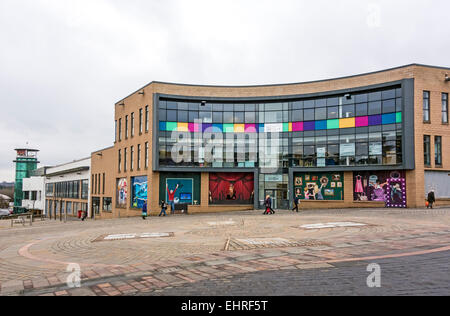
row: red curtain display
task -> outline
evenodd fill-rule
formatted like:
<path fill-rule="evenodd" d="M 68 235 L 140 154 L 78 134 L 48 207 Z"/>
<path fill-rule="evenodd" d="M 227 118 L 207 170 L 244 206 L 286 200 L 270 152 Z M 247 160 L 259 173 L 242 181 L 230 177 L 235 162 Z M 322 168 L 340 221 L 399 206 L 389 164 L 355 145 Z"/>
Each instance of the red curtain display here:
<path fill-rule="evenodd" d="M 254 173 L 210 173 L 210 204 L 254 204 Z"/>

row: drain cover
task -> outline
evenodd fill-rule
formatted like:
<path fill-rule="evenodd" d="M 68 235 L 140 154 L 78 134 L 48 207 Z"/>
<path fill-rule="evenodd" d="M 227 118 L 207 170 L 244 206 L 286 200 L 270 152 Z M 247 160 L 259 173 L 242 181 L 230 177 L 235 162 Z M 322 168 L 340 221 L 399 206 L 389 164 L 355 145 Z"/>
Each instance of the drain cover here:
<path fill-rule="evenodd" d="M 92 241 L 92 242 L 111 241 L 125 240 L 140 239 L 159 238 L 163 238 L 174 237 L 174 233 L 144 233 L 138 234 L 135 233 L 131 234 L 119 234 L 103 235 Z"/>
<path fill-rule="evenodd" d="M 329 244 L 316 240 L 310 240 L 312 239 L 304 240 L 293 240 L 282 238 L 255 238 L 239 239 L 231 238 L 227 240 L 225 247 L 225 251 L 242 250 L 247 250 L 263 248 L 275 248 L 298 247 L 303 247 L 324 246 Z"/>

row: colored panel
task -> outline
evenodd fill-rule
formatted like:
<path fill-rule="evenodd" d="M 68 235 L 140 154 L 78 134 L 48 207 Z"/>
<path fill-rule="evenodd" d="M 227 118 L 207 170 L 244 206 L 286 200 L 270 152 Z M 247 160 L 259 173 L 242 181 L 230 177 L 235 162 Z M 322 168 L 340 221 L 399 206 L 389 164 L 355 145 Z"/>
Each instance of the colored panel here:
<path fill-rule="evenodd" d="M 256 125 L 257 124 L 245 124 L 245 132 L 248 133 L 255 133 L 257 132 Z"/>
<path fill-rule="evenodd" d="M 223 131 L 223 125 L 221 124 L 213 124 L 212 129 L 213 132 L 216 133 L 222 133 Z"/>
<path fill-rule="evenodd" d="M 159 125 L 159 130 L 162 131 L 166 131 L 166 122 L 160 122 Z"/>
<path fill-rule="evenodd" d="M 292 131 L 295 132 L 299 132 L 304 130 L 304 126 L 303 122 L 296 122 L 292 123 Z"/>
<path fill-rule="evenodd" d="M 226 133 L 234 133 L 234 124 L 223 124 L 223 132 Z"/>
<path fill-rule="evenodd" d="M 396 122 L 396 113 L 392 113 L 388 114 L 383 114 L 382 121 L 383 125 L 388 124 L 395 124 Z"/>
<path fill-rule="evenodd" d="M 234 127 L 234 132 L 237 133 L 244 133 L 245 131 L 245 124 L 235 124 Z"/>
<path fill-rule="evenodd" d="M 178 125 L 176 122 L 166 122 L 166 131 L 177 131 Z"/>
<path fill-rule="evenodd" d="M 354 128 L 355 126 L 355 118 L 346 118 L 344 119 L 340 119 L 339 122 L 339 127 L 342 128 Z"/>
<path fill-rule="evenodd" d="M 178 126 L 177 130 L 180 132 L 187 132 L 189 131 L 188 127 L 188 123 L 178 123 L 177 126 Z"/>
<path fill-rule="evenodd" d="M 265 129 L 264 128 L 264 124 L 259 124 L 258 128 L 258 132 L 261 133 L 263 133 Z"/>
<path fill-rule="evenodd" d="M 338 129 L 339 127 L 339 119 L 335 119 L 333 120 L 328 120 L 327 123 L 327 129 Z"/>
<path fill-rule="evenodd" d="M 202 132 L 205 132 L 207 129 L 210 133 L 212 130 L 212 124 L 208 123 L 207 124 L 203 123 L 202 126 Z"/>
<path fill-rule="evenodd" d="M 315 124 L 315 129 L 318 130 L 326 130 L 327 128 L 327 122 L 326 120 L 324 121 L 316 121 Z"/>
<path fill-rule="evenodd" d="M 369 126 L 381 125 L 382 123 L 382 115 L 372 115 L 374 116 L 369 116 Z"/>
<path fill-rule="evenodd" d="M 199 131 L 199 127 L 198 124 L 194 123 L 189 123 L 188 128 L 190 133 L 191 132 L 197 132 Z"/>
<path fill-rule="evenodd" d="M 402 123 L 402 114 L 403 113 L 400 112 L 396 113 L 396 123 Z"/>
<path fill-rule="evenodd" d="M 315 122 L 313 121 L 309 122 L 304 122 L 303 128 L 304 126 L 304 131 L 314 131 L 315 129 Z"/>
<path fill-rule="evenodd" d="M 368 116 L 364 116 L 362 117 L 356 117 L 355 120 L 355 126 L 358 127 L 365 127 L 369 125 L 369 118 Z"/>
<path fill-rule="evenodd" d="M 293 130 L 293 124 L 291 121 L 289 124 L 289 132 L 292 132 Z"/>
<path fill-rule="evenodd" d="M 281 123 L 275 123 L 271 124 L 266 124 L 265 127 L 265 132 L 268 133 L 270 132 L 275 133 L 283 132 L 283 124 Z"/>
<path fill-rule="evenodd" d="M 283 123 L 283 132 L 289 132 L 289 123 Z"/>

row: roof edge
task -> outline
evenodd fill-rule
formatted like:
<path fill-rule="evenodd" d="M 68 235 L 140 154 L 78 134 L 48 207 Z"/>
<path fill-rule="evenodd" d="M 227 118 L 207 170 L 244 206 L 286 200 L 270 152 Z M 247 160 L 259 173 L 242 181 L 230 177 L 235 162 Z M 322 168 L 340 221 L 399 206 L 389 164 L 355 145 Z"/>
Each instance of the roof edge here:
<path fill-rule="evenodd" d="M 250 88 L 265 87 L 286 86 L 306 84 L 323 82 L 339 80 L 357 77 L 375 74 L 385 72 L 416 66 L 421 67 L 432 68 L 446 70 L 450 71 L 449 67 L 436 66 L 416 63 L 411 63 L 413 64 L 409 64 L 381 70 L 353 75 L 346 76 L 327 79 L 323 79 L 310 81 L 289 83 L 273 84 L 251 85 L 209 85 L 193 84 L 179 83 L 159 81 L 152 81 L 141 88 L 137 90 L 125 97 L 115 103 L 115 106 L 124 101 L 128 98 L 153 84 L 159 84 L 179 86 L 201 87 L 210 88 Z"/>

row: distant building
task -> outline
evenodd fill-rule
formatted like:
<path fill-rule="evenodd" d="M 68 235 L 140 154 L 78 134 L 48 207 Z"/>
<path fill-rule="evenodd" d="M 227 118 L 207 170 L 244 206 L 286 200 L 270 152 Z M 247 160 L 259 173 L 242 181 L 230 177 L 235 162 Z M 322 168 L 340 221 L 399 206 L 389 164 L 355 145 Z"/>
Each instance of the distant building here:
<path fill-rule="evenodd" d="M 40 150 L 23 148 L 24 149 L 15 149 L 17 154 L 16 159 L 13 163 L 16 163 L 15 190 L 14 188 L 14 211 L 17 213 L 24 212 L 25 210 L 22 206 L 22 200 L 24 199 L 23 186 L 23 179 L 30 177 L 32 171 L 36 169 L 38 163 L 37 154 Z"/>

